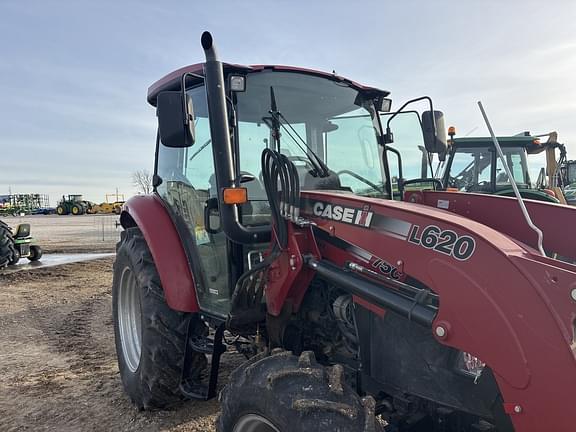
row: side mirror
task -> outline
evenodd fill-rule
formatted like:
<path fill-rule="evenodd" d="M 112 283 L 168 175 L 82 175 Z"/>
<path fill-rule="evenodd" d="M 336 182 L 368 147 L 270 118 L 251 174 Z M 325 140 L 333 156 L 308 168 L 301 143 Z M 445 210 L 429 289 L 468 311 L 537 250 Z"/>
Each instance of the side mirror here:
<path fill-rule="evenodd" d="M 192 100 L 190 96 L 186 94 L 184 100 L 184 94 L 180 91 L 166 91 L 158 94 L 157 101 L 157 113 L 160 139 L 163 145 L 167 147 L 180 148 L 193 146 L 195 140 L 194 119 Z"/>
<path fill-rule="evenodd" d="M 430 153 L 436 153 L 442 156 L 446 154 L 447 150 L 447 142 L 446 131 L 443 112 L 437 111 L 426 111 L 422 113 L 422 128 L 424 141 L 426 150 Z"/>

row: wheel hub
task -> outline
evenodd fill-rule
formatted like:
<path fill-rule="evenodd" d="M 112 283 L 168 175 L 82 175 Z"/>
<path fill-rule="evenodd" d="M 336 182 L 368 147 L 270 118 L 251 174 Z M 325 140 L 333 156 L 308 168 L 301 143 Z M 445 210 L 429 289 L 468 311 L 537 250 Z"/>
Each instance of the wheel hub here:
<path fill-rule="evenodd" d="M 123 269 L 120 280 L 119 287 L 117 314 L 121 344 L 124 359 L 127 366 L 131 372 L 136 372 L 140 363 L 142 341 L 141 320 L 141 308 L 138 289 L 134 274 L 128 266 Z"/>
<path fill-rule="evenodd" d="M 247 414 L 240 418 L 234 427 L 233 432 L 280 432 L 272 423 L 265 418 L 259 415 L 255 414 Z"/>

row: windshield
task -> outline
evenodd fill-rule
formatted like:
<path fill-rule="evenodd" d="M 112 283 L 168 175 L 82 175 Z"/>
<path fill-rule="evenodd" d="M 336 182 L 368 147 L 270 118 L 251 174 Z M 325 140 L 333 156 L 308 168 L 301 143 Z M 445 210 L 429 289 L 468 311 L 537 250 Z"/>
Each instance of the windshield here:
<path fill-rule="evenodd" d="M 511 187 L 511 182 L 500 159 L 495 157 L 495 149 L 487 147 L 464 148 L 458 147 L 453 155 L 447 175 L 447 187 L 455 188 L 461 191 L 472 192 L 491 192 Z M 530 187 L 530 181 L 525 154 L 522 149 L 512 148 L 502 148 L 505 160 L 516 182 L 523 187 Z M 493 178 L 492 168 L 495 172 Z"/>
<path fill-rule="evenodd" d="M 261 181 L 260 155 L 265 147 L 282 151 L 295 164 L 299 173 L 302 190 L 329 189 L 380 197 L 386 197 L 384 185 L 385 174 L 381 160 L 381 154 L 367 103 L 360 92 L 348 86 L 328 79 L 300 73 L 264 71 L 246 76 L 246 92 L 235 93 L 238 124 L 237 137 L 239 145 L 239 168 L 242 173 L 254 176 L 255 180 L 246 183 L 250 201 L 267 200 Z M 319 176 L 315 156 L 328 166 L 330 175 L 324 178 Z M 277 120 L 276 131 L 273 120 Z"/>

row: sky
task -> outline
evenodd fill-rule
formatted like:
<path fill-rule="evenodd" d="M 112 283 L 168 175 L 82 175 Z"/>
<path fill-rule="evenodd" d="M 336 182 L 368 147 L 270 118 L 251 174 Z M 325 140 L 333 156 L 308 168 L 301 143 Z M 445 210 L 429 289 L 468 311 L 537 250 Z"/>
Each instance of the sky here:
<path fill-rule="evenodd" d="M 446 123 L 457 127 L 458 136 L 488 134 L 476 103 L 481 99 L 497 135 L 506 135 L 528 130 L 534 133 L 557 131 L 571 158 L 576 159 L 576 4 L 573 0 L 508 0 L 300 1 L 196 1 L 98 0 L 0 0 L 0 193 L 49 193 L 53 206 L 60 195 L 78 193 L 98 203 L 117 189 L 127 197 L 135 192 L 130 176 L 135 170 L 153 168 L 156 122 L 154 109 L 146 103 L 147 86 L 178 67 L 204 61 L 199 38 L 204 29 L 212 32 L 222 61 L 245 64 L 286 64 L 336 72 L 356 81 L 392 91 L 393 107 L 399 107 L 405 100 L 424 95 L 432 97 L 436 108 L 445 112 Z"/>

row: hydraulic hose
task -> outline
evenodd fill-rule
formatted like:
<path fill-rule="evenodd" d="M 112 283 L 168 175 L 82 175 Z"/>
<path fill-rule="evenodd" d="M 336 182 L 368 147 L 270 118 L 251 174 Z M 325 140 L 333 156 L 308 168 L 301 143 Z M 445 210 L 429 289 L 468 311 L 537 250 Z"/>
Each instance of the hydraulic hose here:
<path fill-rule="evenodd" d="M 270 207 L 273 229 L 276 235 L 272 237 L 273 244 L 270 254 L 262 261 L 255 265 L 238 279 L 231 299 L 233 308 L 237 303 L 246 281 L 256 274 L 269 266 L 288 245 L 288 219 L 294 220 L 298 217 L 300 202 L 300 186 L 298 173 L 294 165 L 285 155 L 270 149 L 265 149 L 262 153 L 261 160 L 263 181 Z M 264 285 L 261 281 L 254 294 L 255 299 L 261 298 Z"/>

